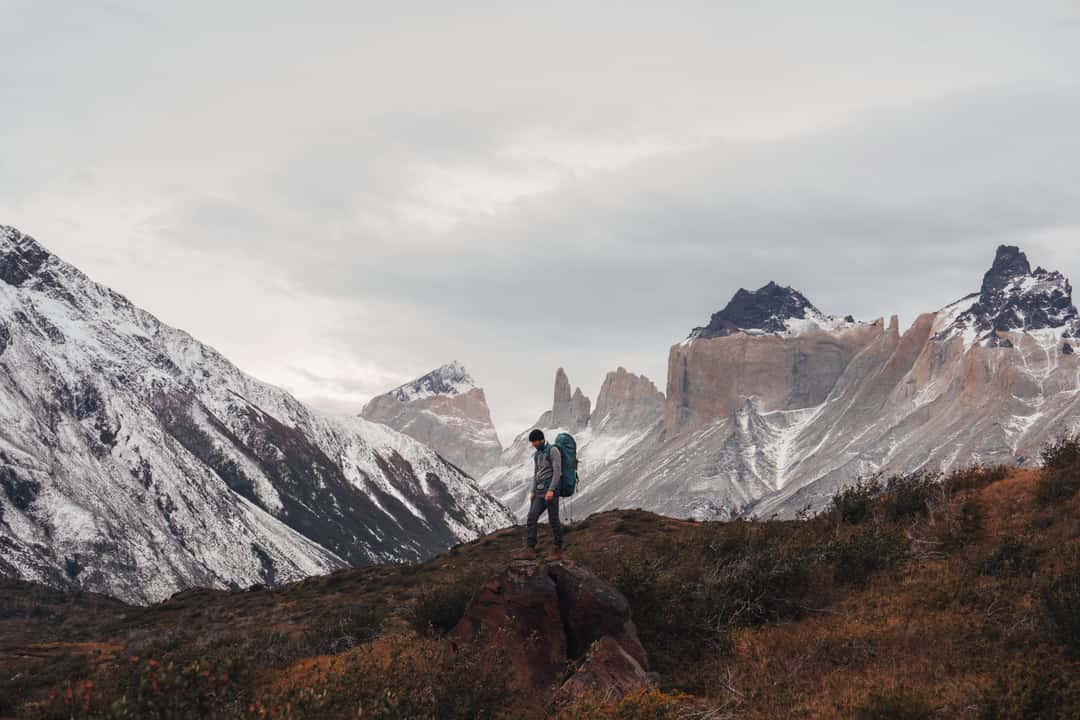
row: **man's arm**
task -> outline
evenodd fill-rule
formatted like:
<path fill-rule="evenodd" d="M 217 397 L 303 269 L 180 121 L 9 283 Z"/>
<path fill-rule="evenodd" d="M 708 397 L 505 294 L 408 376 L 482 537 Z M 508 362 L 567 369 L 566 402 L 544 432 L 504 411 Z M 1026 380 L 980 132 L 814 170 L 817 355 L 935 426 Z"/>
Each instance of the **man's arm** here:
<path fill-rule="evenodd" d="M 553 446 L 550 454 L 551 464 L 553 474 L 551 483 L 548 490 L 557 494 L 561 477 L 562 458 L 561 451 L 557 446 Z"/>

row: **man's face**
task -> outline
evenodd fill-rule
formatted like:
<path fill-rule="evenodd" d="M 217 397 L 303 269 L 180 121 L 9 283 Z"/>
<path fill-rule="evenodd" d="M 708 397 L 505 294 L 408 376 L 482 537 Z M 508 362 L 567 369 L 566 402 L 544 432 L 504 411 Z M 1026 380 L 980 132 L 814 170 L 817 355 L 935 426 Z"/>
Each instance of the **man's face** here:
<path fill-rule="evenodd" d="M 539 449 L 543 444 L 543 440 L 534 440 L 530 442 L 534 448 Z"/>

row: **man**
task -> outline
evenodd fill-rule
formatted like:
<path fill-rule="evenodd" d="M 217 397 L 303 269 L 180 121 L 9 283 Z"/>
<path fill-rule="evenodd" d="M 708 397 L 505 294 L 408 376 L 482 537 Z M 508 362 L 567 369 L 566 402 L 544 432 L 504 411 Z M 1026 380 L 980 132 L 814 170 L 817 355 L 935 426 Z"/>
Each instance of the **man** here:
<path fill-rule="evenodd" d="M 546 441 L 544 434 L 541 430 L 535 429 L 530 432 L 529 441 L 536 450 L 534 457 L 534 477 L 530 492 L 530 507 L 527 518 L 527 556 L 535 558 L 535 549 L 537 542 L 537 528 L 540 515 L 546 510 L 551 528 L 556 557 L 562 552 L 562 530 L 559 518 L 559 487 L 562 471 L 562 458 L 560 450 Z"/>

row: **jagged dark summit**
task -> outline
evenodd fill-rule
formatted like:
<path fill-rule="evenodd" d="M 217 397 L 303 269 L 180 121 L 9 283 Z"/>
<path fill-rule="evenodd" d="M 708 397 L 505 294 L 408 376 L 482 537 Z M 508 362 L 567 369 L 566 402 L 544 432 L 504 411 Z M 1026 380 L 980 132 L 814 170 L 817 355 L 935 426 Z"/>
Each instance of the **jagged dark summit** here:
<path fill-rule="evenodd" d="M 802 294 L 792 288 L 780 286 L 773 281 L 753 292 L 740 288 L 724 308 L 712 316 L 708 325 L 694 330 L 691 336 L 706 338 L 726 336 L 747 329 L 757 329 L 768 332 L 783 332 L 786 328 L 784 321 L 788 319 L 805 319 L 807 311 L 814 306 Z"/>
<path fill-rule="evenodd" d="M 1011 343 L 996 336 L 998 332 L 1064 329 L 1064 337 L 1072 336 L 1080 323 L 1080 317 L 1072 300 L 1072 288 L 1068 279 L 1060 272 L 1047 270 L 1041 267 L 1032 270 L 1027 257 L 1018 247 L 1002 245 L 997 250 L 993 264 L 984 276 L 980 293 L 965 299 L 978 297 L 976 301 L 939 335 L 939 339 L 946 339 L 962 332 L 974 332 L 978 340 L 995 347 L 1012 347 Z"/>
<path fill-rule="evenodd" d="M 792 321 L 807 320 L 820 326 L 855 323 L 852 315 L 839 319 L 824 315 L 800 291 L 771 282 L 755 291 L 740 288 L 723 309 L 713 314 L 708 325 L 693 329 L 690 338 L 711 338 L 727 336 L 738 332 L 755 331 L 761 333 L 783 333 L 792 331 Z"/>

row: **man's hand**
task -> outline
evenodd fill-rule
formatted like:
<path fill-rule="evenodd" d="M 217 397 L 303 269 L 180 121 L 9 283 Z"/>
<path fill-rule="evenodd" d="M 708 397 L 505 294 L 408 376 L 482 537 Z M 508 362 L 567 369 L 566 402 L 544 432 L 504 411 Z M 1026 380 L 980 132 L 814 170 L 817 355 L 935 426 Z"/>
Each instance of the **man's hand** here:
<path fill-rule="evenodd" d="M 554 499 L 555 495 L 553 491 L 550 490 L 546 493 L 545 498 L 546 502 L 550 502 Z"/>

